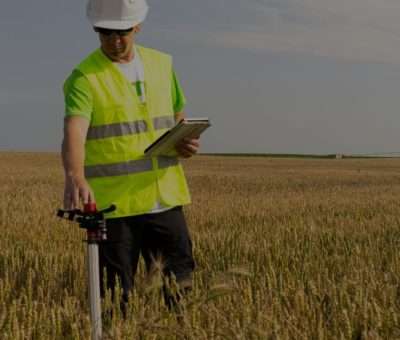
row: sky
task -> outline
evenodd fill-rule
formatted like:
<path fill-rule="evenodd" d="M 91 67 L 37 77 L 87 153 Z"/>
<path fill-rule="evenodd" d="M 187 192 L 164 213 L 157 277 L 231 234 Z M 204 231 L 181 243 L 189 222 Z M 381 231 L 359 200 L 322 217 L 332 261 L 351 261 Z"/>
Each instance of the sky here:
<path fill-rule="evenodd" d="M 200 151 L 210 153 L 333 153 L 360 154 L 400 152 L 399 135 L 400 113 L 400 1 L 396 0 L 189 0 L 183 1 L 148 0 L 150 10 L 137 41 L 141 44 L 173 54 L 175 68 L 188 101 L 185 111 L 189 117 L 210 117 L 212 126 L 202 137 Z M 39 0 L 32 2 L 2 0 L 0 6 L 0 111 L 3 118 L 0 128 L 0 150 L 25 151 L 58 151 L 61 143 L 64 108 L 62 84 L 75 65 L 98 46 L 98 38 L 85 18 L 85 0 Z"/>

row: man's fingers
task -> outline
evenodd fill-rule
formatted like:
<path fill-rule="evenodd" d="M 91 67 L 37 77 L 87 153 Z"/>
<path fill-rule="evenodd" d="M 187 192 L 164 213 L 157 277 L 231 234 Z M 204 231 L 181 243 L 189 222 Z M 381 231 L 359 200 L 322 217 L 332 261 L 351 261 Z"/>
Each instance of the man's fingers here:
<path fill-rule="evenodd" d="M 190 157 L 195 154 L 196 154 L 199 148 L 200 142 L 199 144 L 199 139 L 194 138 L 188 139 L 190 138 L 184 138 L 181 143 L 179 143 L 176 147 L 177 150 L 180 155 L 186 158 Z"/>
<path fill-rule="evenodd" d="M 180 147 L 180 148 L 182 151 L 182 152 L 194 154 L 196 153 L 198 149 L 198 145 L 194 144 L 195 143 L 191 144 L 191 143 L 189 144 L 182 144 Z"/>
<path fill-rule="evenodd" d="M 197 152 L 198 148 L 197 146 L 193 145 L 189 145 L 191 144 L 185 146 L 185 150 L 193 154 Z"/>
<path fill-rule="evenodd" d="M 81 188 L 80 191 L 80 196 L 83 204 L 86 204 L 90 202 L 89 197 L 89 190 L 86 189 L 88 188 Z"/>
<path fill-rule="evenodd" d="M 91 188 L 83 187 L 80 191 L 80 196 L 83 204 L 94 203 L 95 203 L 95 198 L 93 192 L 89 189 Z"/>
<path fill-rule="evenodd" d="M 63 209 L 66 210 L 73 210 L 73 206 L 72 199 L 71 195 L 68 193 L 64 195 Z"/>
<path fill-rule="evenodd" d="M 180 145 L 176 147 L 176 149 L 179 155 L 185 158 L 188 158 L 192 156 L 197 153 L 198 148 L 192 146 L 184 145 Z"/>
<path fill-rule="evenodd" d="M 198 138 L 184 138 L 182 142 L 183 145 L 190 145 L 194 147 L 197 147 L 198 148 L 200 144 Z"/>
<path fill-rule="evenodd" d="M 94 195 L 88 184 L 84 182 L 84 183 L 73 182 L 71 183 L 67 183 L 64 193 L 64 209 L 68 210 L 79 209 L 82 207 L 82 204 L 95 203 Z"/>
<path fill-rule="evenodd" d="M 78 209 L 80 205 L 80 194 L 79 189 L 75 187 L 74 190 L 73 199 L 73 203 L 74 209 Z"/>
<path fill-rule="evenodd" d="M 89 194 L 88 199 L 89 203 L 95 203 L 95 198 L 93 193 L 90 189 L 89 191 Z"/>

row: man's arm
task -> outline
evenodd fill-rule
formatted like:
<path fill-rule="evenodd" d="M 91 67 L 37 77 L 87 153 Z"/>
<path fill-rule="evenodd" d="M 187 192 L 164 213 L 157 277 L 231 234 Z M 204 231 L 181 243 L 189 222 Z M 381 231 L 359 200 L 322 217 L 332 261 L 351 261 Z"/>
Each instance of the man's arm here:
<path fill-rule="evenodd" d="M 64 204 L 64 208 L 70 210 L 80 208 L 80 200 L 84 203 L 94 202 L 94 195 L 87 182 L 84 175 L 84 163 L 85 153 L 84 149 L 89 122 L 86 118 L 79 116 L 71 116 L 64 119 L 64 138 L 62 144 L 62 158 L 65 174 Z"/>
<path fill-rule="evenodd" d="M 200 146 L 199 140 L 199 136 L 195 137 L 197 138 L 187 138 L 183 139 L 180 143 L 175 146 L 175 148 L 180 156 L 184 158 L 189 158 L 196 154 L 197 153 Z M 179 112 L 175 113 L 175 120 L 177 123 L 184 118 L 185 118 L 185 113 L 183 112 Z"/>

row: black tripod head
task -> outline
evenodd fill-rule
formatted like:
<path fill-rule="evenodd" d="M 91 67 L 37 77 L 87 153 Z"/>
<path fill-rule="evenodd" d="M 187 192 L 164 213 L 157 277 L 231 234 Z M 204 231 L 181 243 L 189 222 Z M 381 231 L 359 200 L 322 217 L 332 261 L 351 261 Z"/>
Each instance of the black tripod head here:
<path fill-rule="evenodd" d="M 104 214 L 111 212 L 116 210 L 116 206 L 112 205 L 109 207 L 98 212 L 94 203 L 90 203 L 85 205 L 83 211 L 79 209 L 69 210 L 65 210 L 59 209 L 57 213 L 58 217 L 62 218 L 79 223 L 80 228 L 87 229 L 88 243 L 99 242 L 107 239 L 107 235 L 106 222 Z"/>

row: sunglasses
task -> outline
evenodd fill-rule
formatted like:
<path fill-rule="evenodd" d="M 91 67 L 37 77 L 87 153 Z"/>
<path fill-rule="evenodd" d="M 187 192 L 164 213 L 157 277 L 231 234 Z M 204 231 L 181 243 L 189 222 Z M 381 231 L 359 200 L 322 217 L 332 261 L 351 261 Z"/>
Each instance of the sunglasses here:
<path fill-rule="evenodd" d="M 122 36 L 126 36 L 133 31 L 133 27 L 128 29 L 121 30 L 113 29 L 109 29 L 98 27 L 94 27 L 94 30 L 102 35 L 106 36 L 110 36 L 114 33 L 119 36 L 122 37 Z"/>

